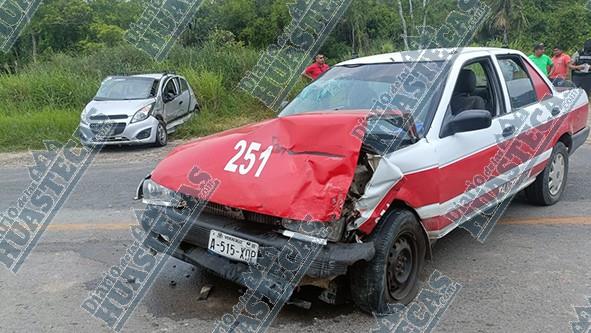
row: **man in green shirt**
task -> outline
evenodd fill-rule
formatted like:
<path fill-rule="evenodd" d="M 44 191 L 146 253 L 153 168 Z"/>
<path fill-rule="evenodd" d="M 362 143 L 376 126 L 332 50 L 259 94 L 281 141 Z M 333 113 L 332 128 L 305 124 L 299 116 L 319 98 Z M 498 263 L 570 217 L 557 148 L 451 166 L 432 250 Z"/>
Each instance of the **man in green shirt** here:
<path fill-rule="evenodd" d="M 530 55 L 529 57 L 540 70 L 547 76 L 553 66 L 553 63 L 551 58 L 545 54 L 545 47 L 543 43 L 539 43 L 534 48 L 534 54 Z"/>

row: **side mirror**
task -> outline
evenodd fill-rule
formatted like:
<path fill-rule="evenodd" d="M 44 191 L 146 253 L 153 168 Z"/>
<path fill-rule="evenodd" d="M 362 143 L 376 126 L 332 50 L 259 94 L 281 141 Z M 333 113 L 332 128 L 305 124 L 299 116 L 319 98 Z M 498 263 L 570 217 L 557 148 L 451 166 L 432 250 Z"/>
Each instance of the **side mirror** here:
<path fill-rule="evenodd" d="M 474 131 L 489 128 L 492 123 L 492 116 L 490 112 L 486 110 L 467 110 L 461 112 L 453 117 L 447 124 L 444 129 L 443 133 L 443 137 L 449 136 L 458 133 Z"/>
<path fill-rule="evenodd" d="M 576 86 L 573 81 L 567 80 L 562 80 L 556 79 L 552 81 L 552 83 L 556 89 L 556 90 L 560 92 L 576 88 Z"/>

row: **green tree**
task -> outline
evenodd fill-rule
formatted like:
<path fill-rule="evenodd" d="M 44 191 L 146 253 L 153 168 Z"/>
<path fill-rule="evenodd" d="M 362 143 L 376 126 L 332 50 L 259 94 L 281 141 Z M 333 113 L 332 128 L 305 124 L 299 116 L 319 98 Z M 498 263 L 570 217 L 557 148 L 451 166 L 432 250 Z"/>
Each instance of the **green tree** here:
<path fill-rule="evenodd" d="M 88 2 L 92 10 L 94 22 L 118 27 L 125 30 L 129 28 L 131 24 L 136 21 L 143 10 L 146 0 L 89 0 Z"/>
<path fill-rule="evenodd" d="M 63 50 L 67 50 L 73 48 L 78 42 L 86 37 L 89 31 L 89 27 L 93 17 L 90 5 L 85 0 L 50 0 L 43 4 L 39 9 L 32 23 L 32 28 L 38 35 L 40 40 L 39 45 L 42 49 L 51 49 L 56 51 Z"/>
<path fill-rule="evenodd" d="M 512 28 L 522 28 L 528 26 L 528 21 L 526 16 L 524 13 L 524 4 L 522 0 L 488 0 L 493 14 L 489 22 L 489 28 L 494 31 L 502 31 L 503 45 L 509 45 L 509 33 Z"/>

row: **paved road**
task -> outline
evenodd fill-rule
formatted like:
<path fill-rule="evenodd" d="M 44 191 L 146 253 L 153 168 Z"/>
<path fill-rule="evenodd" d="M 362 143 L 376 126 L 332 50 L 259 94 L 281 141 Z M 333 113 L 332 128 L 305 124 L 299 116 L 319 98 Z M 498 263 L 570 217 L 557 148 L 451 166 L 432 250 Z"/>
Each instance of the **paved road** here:
<path fill-rule="evenodd" d="M 586 145 L 572 160 L 568 189 L 563 202 L 551 208 L 532 207 L 520 202 L 513 203 L 505 219 L 495 230 L 486 243 L 479 243 L 463 230 L 457 230 L 436 245 L 434 259 L 426 266 L 424 279 L 436 268 L 464 287 L 442 318 L 436 332 L 566 332 L 575 315 L 572 305 L 583 305 L 587 296 L 591 296 L 591 173 L 591 145 Z M 106 332 L 107 328 L 78 307 L 89 292 L 94 289 L 107 268 L 117 263 L 130 239 L 128 225 L 135 223 L 131 208 L 142 208 L 131 200 L 136 184 L 156 165 L 154 160 L 120 165 L 109 161 L 91 167 L 17 276 L 0 269 L 0 331 L 56 331 L 60 332 L 83 331 Z M 214 323 L 238 301 L 240 287 L 205 275 L 172 258 L 125 327 L 125 331 L 149 331 L 210 332 Z M 315 303 L 309 311 L 287 305 L 271 328 L 273 332 L 316 331 L 364 332 L 374 326 L 374 319 L 356 310 L 352 305 L 334 306 Z M 6 208 L 28 184 L 28 175 L 23 168 L 3 167 L 0 173 L 0 209 Z M 212 283 L 216 287 L 207 301 L 197 301 L 198 289 L 204 283 Z"/>

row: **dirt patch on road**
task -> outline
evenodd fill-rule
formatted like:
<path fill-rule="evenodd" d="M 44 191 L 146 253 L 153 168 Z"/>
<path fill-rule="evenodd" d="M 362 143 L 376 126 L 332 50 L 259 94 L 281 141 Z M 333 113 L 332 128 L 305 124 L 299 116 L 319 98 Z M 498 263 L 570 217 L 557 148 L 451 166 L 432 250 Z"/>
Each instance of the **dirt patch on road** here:
<path fill-rule="evenodd" d="M 105 147 L 100 153 L 93 163 L 96 164 L 111 164 L 119 162 L 127 164 L 132 163 L 142 163 L 148 161 L 159 161 L 169 154 L 172 149 L 187 142 L 186 140 L 177 140 L 170 142 L 166 147 L 160 148 L 135 146 L 129 147 L 124 146 L 120 147 L 115 146 L 111 147 Z M 30 166 L 34 164 L 33 160 L 32 151 L 23 151 L 25 152 L 5 153 L 0 153 L 0 168 L 14 168 Z"/>

